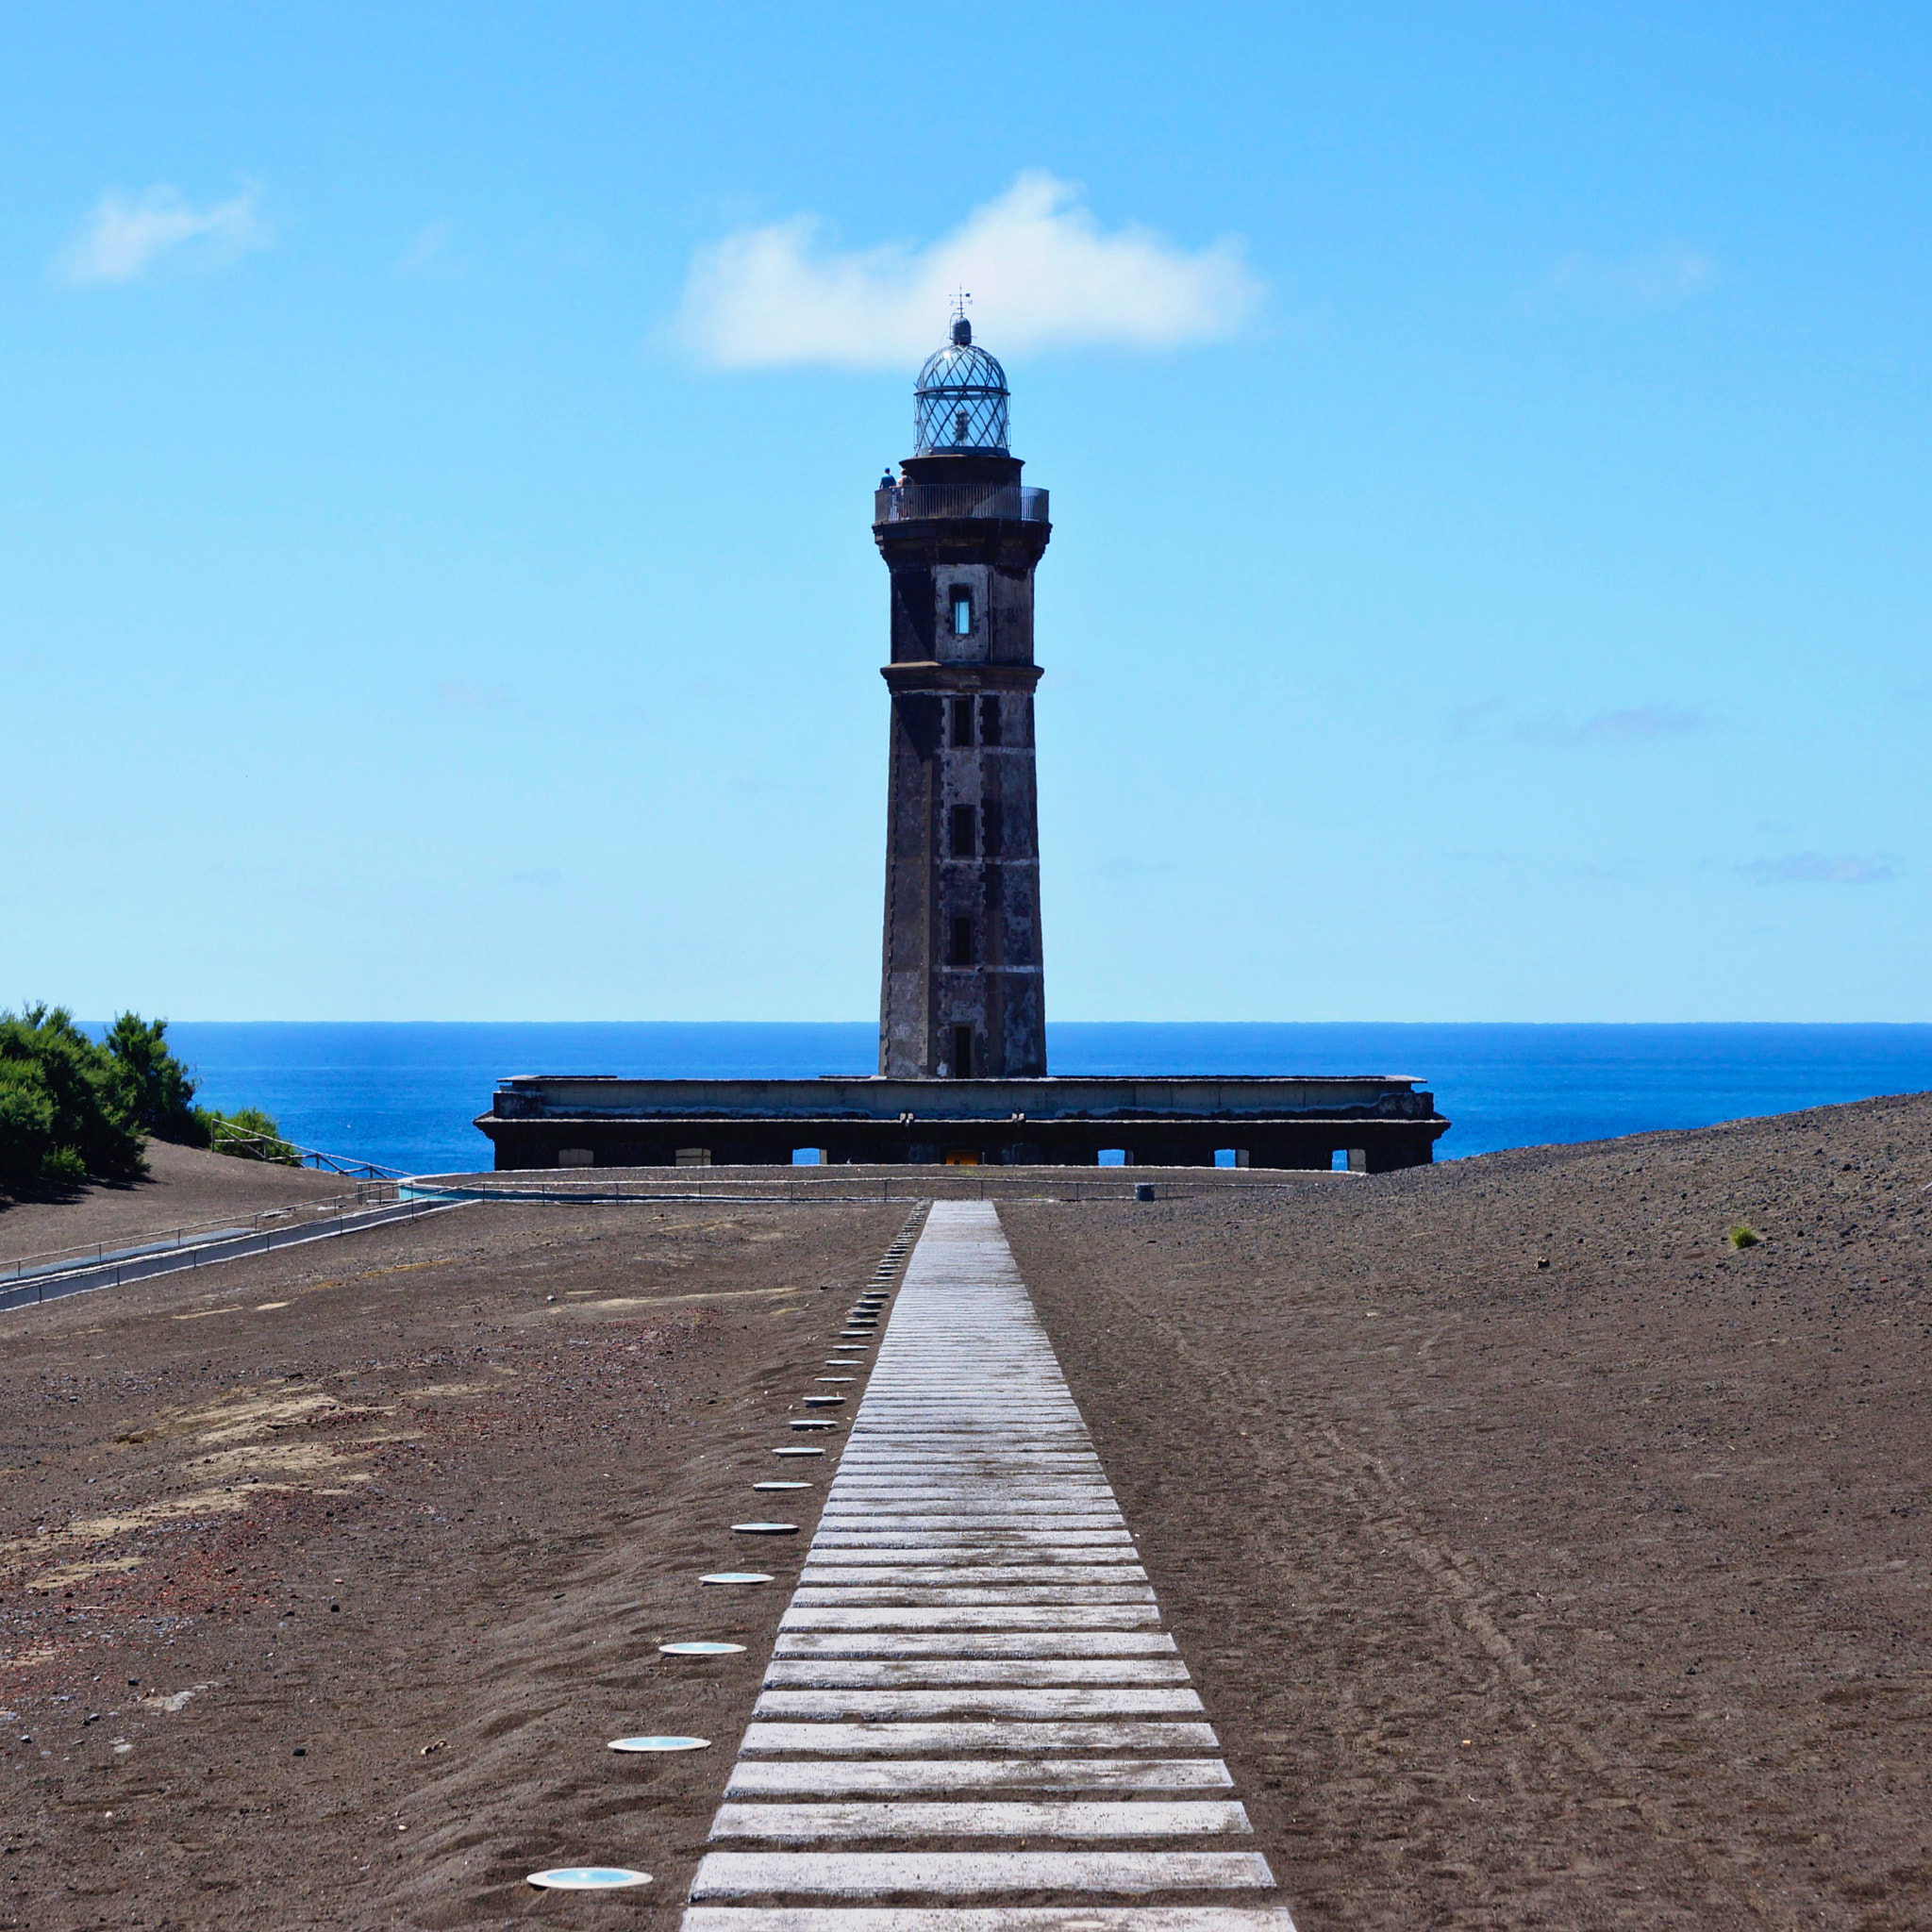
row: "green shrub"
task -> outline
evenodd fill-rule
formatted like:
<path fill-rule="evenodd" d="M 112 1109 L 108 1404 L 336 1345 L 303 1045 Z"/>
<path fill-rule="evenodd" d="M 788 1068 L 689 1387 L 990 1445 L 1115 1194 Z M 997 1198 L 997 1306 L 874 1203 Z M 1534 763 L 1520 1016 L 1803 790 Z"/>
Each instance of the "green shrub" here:
<path fill-rule="evenodd" d="M 1746 1224 L 1740 1222 L 1732 1225 L 1725 1236 L 1729 1243 L 1735 1250 L 1741 1250 L 1759 1243 L 1762 1238 Z"/>
<path fill-rule="evenodd" d="M 225 1129 L 230 1144 L 221 1150 L 252 1158 L 299 1166 L 300 1155 L 267 1113 L 246 1107 L 226 1117 L 194 1106 L 196 1082 L 165 1043 L 166 1021 L 145 1021 L 131 1011 L 119 1015 L 99 1043 L 77 1028 L 67 1009 L 40 1004 L 0 1014 L 0 1188 L 75 1187 L 90 1177 L 112 1180 L 140 1179 L 147 1171 L 142 1153 L 148 1137 L 205 1149 Z"/>
<path fill-rule="evenodd" d="M 43 1184 L 63 1190 L 76 1188 L 84 1184 L 88 1177 L 81 1157 L 72 1147 L 59 1147 L 47 1154 L 42 1160 L 39 1176 Z"/>
<path fill-rule="evenodd" d="M 0 1045 L 0 1183 L 38 1179 L 44 1159 L 52 1150 L 54 1111 L 51 1099 L 37 1065 L 28 1060 L 7 1056 L 4 1045 Z"/>
<path fill-rule="evenodd" d="M 277 1123 L 262 1109 L 244 1107 L 228 1115 L 218 1112 L 208 1116 L 213 1151 L 237 1157 L 291 1166 L 301 1165 L 300 1150 L 282 1137 Z"/>
<path fill-rule="evenodd" d="M 19 1013 L 0 1012 L 0 1184 L 69 1186 L 89 1174 L 107 1179 L 134 1179 L 144 1174 L 142 1129 L 127 1116 L 114 1057 L 81 1032 L 66 1009 L 35 1004 Z"/>

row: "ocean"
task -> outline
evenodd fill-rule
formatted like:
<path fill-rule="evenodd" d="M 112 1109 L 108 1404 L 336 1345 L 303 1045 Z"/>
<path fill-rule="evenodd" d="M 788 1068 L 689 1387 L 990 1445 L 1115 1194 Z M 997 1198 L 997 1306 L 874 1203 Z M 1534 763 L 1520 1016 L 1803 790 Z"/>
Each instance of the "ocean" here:
<path fill-rule="evenodd" d="M 1514 1146 L 1579 1141 L 1668 1127 L 1688 1127 L 1889 1093 L 1932 1090 L 1932 1025 L 1582 1025 L 1066 1022 L 1049 1025 L 1049 1062 L 1057 1074 L 1396 1074 L 1421 1077 L 1454 1124 L 1436 1148 L 1441 1160 Z M 491 1145 L 470 1122 L 486 1109 L 496 1078 L 512 1074 L 599 1073 L 649 1077 L 809 1076 L 872 1072 L 877 1045 L 873 1023 L 550 1024 L 182 1022 L 170 1025 L 169 1041 L 198 1075 L 204 1105 L 263 1107 L 296 1143 L 422 1174 L 487 1167 Z"/>

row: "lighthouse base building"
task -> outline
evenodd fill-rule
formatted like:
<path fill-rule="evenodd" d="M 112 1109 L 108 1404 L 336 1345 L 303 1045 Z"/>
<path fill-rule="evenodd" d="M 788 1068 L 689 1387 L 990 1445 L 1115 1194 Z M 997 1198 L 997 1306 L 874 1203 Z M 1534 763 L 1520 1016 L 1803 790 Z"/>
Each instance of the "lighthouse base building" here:
<path fill-rule="evenodd" d="M 1051 538 L 1048 491 L 1026 485 L 1009 445 L 1009 397 L 1004 372 L 957 316 L 947 343 L 924 364 L 915 393 L 915 453 L 879 482 L 872 530 L 891 580 L 888 825 L 877 1074 L 871 1078 L 636 1081 L 597 1076 L 519 1076 L 503 1081 L 476 1125 L 492 1140 L 497 1170 L 576 1166 L 764 1165 L 808 1159 L 869 1163 L 1223 1165 L 1379 1171 L 1427 1163 L 1447 1123 L 1412 1076 L 1058 1078 L 1048 1074 L 1035 749 L 1034 575 Z"/>

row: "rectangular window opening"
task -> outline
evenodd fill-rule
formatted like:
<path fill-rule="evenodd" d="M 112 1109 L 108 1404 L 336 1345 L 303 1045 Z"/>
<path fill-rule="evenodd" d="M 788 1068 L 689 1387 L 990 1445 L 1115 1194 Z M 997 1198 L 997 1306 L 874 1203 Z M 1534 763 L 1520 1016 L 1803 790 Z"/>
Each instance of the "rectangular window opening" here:
<path fill-rule="evenodd" d="M 956 586 L 951 592 L 953 629 L 956 636 L 968 636 L 973 629 L 973 607 L 971 591 L 963 586 Z"/>
<path fill-rule="evenodd" d="M 956 858 L 970 858 L 977 856 L 975 808 L 968 804 L 951 808 L 951 855 Z"/>
<path fill-rule="evenodd" d="M 973 924 L 971 917 L 956 917 L 951 920 L 949 963 L 957 968 L 974 964 Z"/>
<path fill-rule="evenodd" d="M 974 1077 L 974 1033 L 970 1024 L 953 1027 L 953 1077 L 964 1079 Z"/>
<path fill-rule="evenodd" d="M 958 697 L 951 701 L 951 743 L 956 748 L 970 747 L 974 741 L 974 706 L 970 697 Z"/>
<path fill-rule="evenodd" d="M 987 857 L 999 856 L 1004 849 L 1002 807 L 998 801 L 987 801 L 982 808 L 984 830 L 984 852 Z"/>
<path fill-rule="evenodd" d="M 1214 1150 L 1214 1161 L 1217 1168 L 1241 1169 L 1248 1168 L 1250 1162 L 1248 1150 L 1224 1148 Z"/>
<path fill-rule="evenodd" d="M 997 746 L 1003 742 L 1001 703 L 998 695 L 985 695 L 980 700 L 980 738 L 983 745 Z"/>
<path fill-rule="evenodd" d="M 826 1151 L 820 1148 L 794 1148 L 791 1154 L 791 1161 L 794 1166 L 816 1165 L 827 1165 L 828 1159 Z"/>
<path fill-rule="evenodd" d="M 1124 1166 L 1131 1164 L 1130 1151 L 1124 1149 L 1103 1149 L 1098 1151 L 1096 1158 L 1096 1164 L 1102 1166 Z"/>

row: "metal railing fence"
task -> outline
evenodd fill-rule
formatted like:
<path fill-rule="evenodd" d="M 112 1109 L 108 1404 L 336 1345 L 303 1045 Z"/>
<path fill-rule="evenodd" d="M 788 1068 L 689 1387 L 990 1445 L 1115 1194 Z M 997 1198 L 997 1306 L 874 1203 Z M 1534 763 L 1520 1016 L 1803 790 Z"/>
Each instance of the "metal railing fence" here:
<path fill-rule="evenodd" d="M 354 1192 L 180 1224 L 172 1228 L 144 1230 L 27 1253 L 0 1265 L 0 1288 L 37 1275 L 68 1272 L 90 1265 L 100 1266 L 114 1260 L 144 1258 L 199 1243 L 213 1235 L 258 1233 L 265 1227 L 329 1219 L 346 1211 L 398 1202 L 402 1198 L 395 1180 L 386 1178 L 359 1184 Z"/>
<path fill-rule="evenodd" d="M 875 491 L 875 524 L 946 518 L 991 518 L 1044 523 L 1050 521 L 1047 489 L 1017 485 L 924 485 L 908 483 Z"/>

